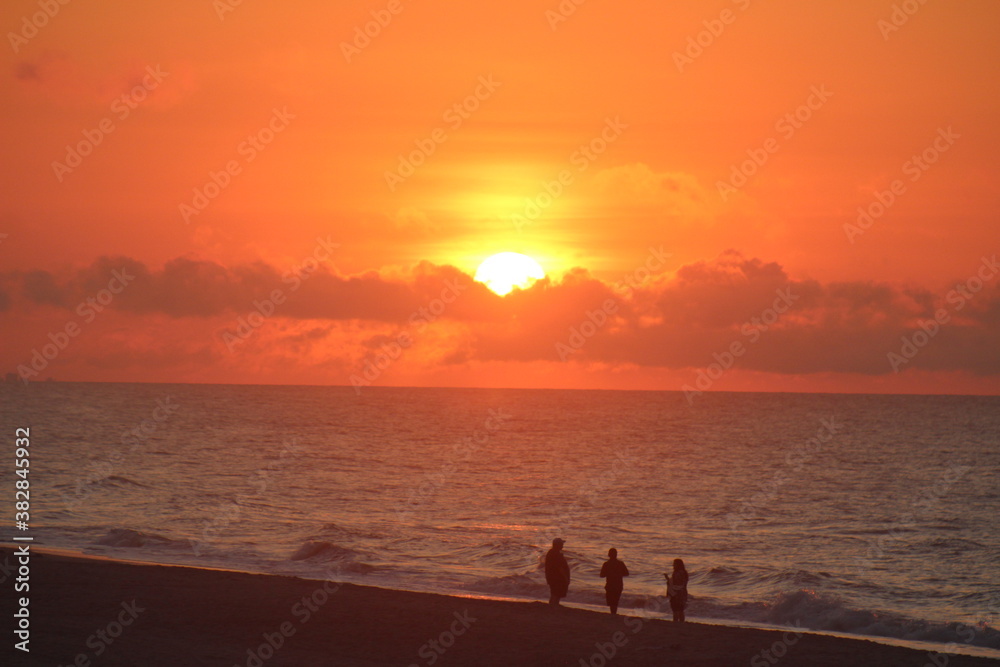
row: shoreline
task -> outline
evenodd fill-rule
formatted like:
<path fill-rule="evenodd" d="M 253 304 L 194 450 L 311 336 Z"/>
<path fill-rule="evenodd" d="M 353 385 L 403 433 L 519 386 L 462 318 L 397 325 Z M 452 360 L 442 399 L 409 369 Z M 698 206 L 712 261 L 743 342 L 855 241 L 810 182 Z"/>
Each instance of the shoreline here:
<path fill-rule="evenodd" d="M 715 626 L 772 631 L 797 630 L 801 633 L 867 641 L 932 653 L 948 649 L 948 655 L 961 655 L 990 658 L 1000 660 L 1000 649 L 971 644 L 948 643 L 937 641 L 901 638 L 889 635 L 875 635 L 852 632 L 805 628 L 736 619 L 708 617 L 688 614 L 689 620 L 696 623 Z M 43 554 L 57 559 L 78 560 L 117 563 L 140 566 L 185 568 L 251 575 L 288 577 L 305 581 L 325 581 L 319 577 L 294 573 L 279 573 L 219 566 L 134 559 L 86 552 L 72 547 L 39 546 L 33 549 L 33 553 Z M 397 585 L 385 582 L 367 583 L 356 579 L 342 582 L 362 587 L 409 593 L 440 595 L 449 597 L 521 604 L 544 601 L 536 598 L 513 595 L 500 595 L 455 589 Z M 593 613 L 606 614 L 608 610 L 602 605 L 586 602 L 563 600 L 563 606 Z M 669 608 L 664 608 L 655 618 L 670 619 Z M 0 543 L 0 553 L 8 547 Z"/>
<path fill-rule="evenodd" d="M 945 652 L 946 644 L 914 648 L 867 637 L 833 635 L 829 633 L 758 628 L 709 621 L 675 624 L 639 610 L 623 609 L 620 617 L 574 605 L 553 609 L 543 602 L 408 591 L 295 577 L 61 553 L 43 548 L 31 550 L 31 657 L 13 650 L 15 664 L 124 664 L 163 665 L 183 663 L 256 667 L 275 665 L 594 665 L 602 664 L 657 665 L 680 660 L 687 665 L 777 664 L 788 665 L 894 664 L 921 667 L 946 657 L 948 665 L 998 665 L 998 659 Z M 4 618 L 11 624 L 15 595 L 4 595 Z M 12 558 L 12 548 L 2 545 L 0 559 Z M 13 643 L 10 625 L 3 635 Z"/>

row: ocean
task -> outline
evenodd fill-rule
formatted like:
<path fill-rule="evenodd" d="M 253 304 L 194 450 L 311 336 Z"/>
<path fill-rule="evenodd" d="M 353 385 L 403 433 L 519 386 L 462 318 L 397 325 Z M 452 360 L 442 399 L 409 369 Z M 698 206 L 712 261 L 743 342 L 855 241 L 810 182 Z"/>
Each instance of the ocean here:
<path fill-rule="evenodd" d="M 1000 521 L 1000 397 L 707 393 L 689 402 L 678 392 L 384 388 L 249 386 L 47 382 L 0 385 L 0 414 L 12 448 L 15 428 L 31 427 L 31 533 L 34 545 L 114 558 L 341 580 L 390 588 L 503 598 L 547 600 L 540 562 L 553 537 L 563 537 L 573 574 L 567 603 L 603 607 L 601 564 L 612 546 L 630 568 L 621 609 L 652 608 L 665 592 L 663 576 L 675 558 L 683 558 L 691 575 L 688 619 L 774 626 L 1000 649 Z M 15 533 L 12 508 L 3 515 L 5 534 Z M 5 489 L 15 482 L 12 464 L 0 474 Z"/>

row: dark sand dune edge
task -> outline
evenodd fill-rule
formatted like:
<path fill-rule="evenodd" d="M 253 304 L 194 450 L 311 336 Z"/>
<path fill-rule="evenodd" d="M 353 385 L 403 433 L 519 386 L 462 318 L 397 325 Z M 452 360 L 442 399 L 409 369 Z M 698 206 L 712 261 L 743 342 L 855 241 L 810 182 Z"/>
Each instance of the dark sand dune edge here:
<path fill-rule="evenodd" d="M 552 609 L 544 604 L 460 598 L 282 577 L 190 568 L 152 566 L 56 556 L 33 552 L 30 579 L 31 653 L 12 651 L 13 577 L 4 582 L 3 608 L 5 644 L 0 663 L 32 665 L 243 665 L 249 667 L 281 665 L 568 665 L 751 665 L 814 666 L 839 665 L 997 665 L 999 661 L 966 656 L 942 655 L 854 639 L 690 623 L 681 626 L 640 617 L 615 617 L 577 609 Z M 11 551 L 4 548 L 0 561 L 5 561 Z"/>

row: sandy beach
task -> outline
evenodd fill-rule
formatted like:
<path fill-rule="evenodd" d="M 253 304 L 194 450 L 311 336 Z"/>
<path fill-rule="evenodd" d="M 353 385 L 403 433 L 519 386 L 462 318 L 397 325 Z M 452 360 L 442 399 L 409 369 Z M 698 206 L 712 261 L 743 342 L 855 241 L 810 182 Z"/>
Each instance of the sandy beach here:
<path fill-rule="evenodd" d="M 8 625 L 5 654 L 14 656 L 14 665 L 271 665 L 505 665 L 728 665 L 851 665 L 948 666 L 997 665 L 998 660 L 952 655 L 945 656 L 861 640 L 691 623 L 682 626 L 640 615 L 614 617 L 580 609 L 554 609 L 545 604 L 472 599 L 245 573 L 78 558 L 32 551 L 30 579 L 30 655 L 11 650 L 12 596 L 5 592 L 3 613 Z M 10 549 L 4 548 L 0 562 L 12 561 Z"/>

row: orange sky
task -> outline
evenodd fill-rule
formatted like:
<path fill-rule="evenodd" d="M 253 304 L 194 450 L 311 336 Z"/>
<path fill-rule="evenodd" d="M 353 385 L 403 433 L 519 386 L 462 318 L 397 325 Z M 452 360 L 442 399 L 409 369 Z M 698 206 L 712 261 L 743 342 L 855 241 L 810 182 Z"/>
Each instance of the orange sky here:
<path fill-rule="evenodd" d="M 62 4 L 50 18 L 37 2 L 18 0 L 0 8 L 7 41 L 2 79 L 5 189 L 0 194 L 0 369 L 34 369 L 33 379 L 345 384 L 579 387 L 825 391 L 1000 393 L 1000 275 L 991 260 L 999 252 L 998 117 L 1000 6 L 990 0 L 928 3 L 723 0 L 712 2 L 586 1 L 567 17 L 557 13 L 572 2 L 515 0 L 497 5 L 409 0 L 343 3 L 111 2 Z M 542 263 L 550 278 L 502 299 L 470 280 L 480 261 L 501 250 L 525 253 Z M 108 288 L 116 270 L 127 278 L 112 285 L 99 312 L 86 303 Z M 255 327 L 239 327 L 255 309 L 271 313 Z M 400 173 L 400 156 L 414 156 L 421 165 Z M 877 214 L 857 227 L 859 206 Z M 769 313 L 784 290 L 788 307 Z M 614 287 L 628 275 L 634 287 Z"/>

